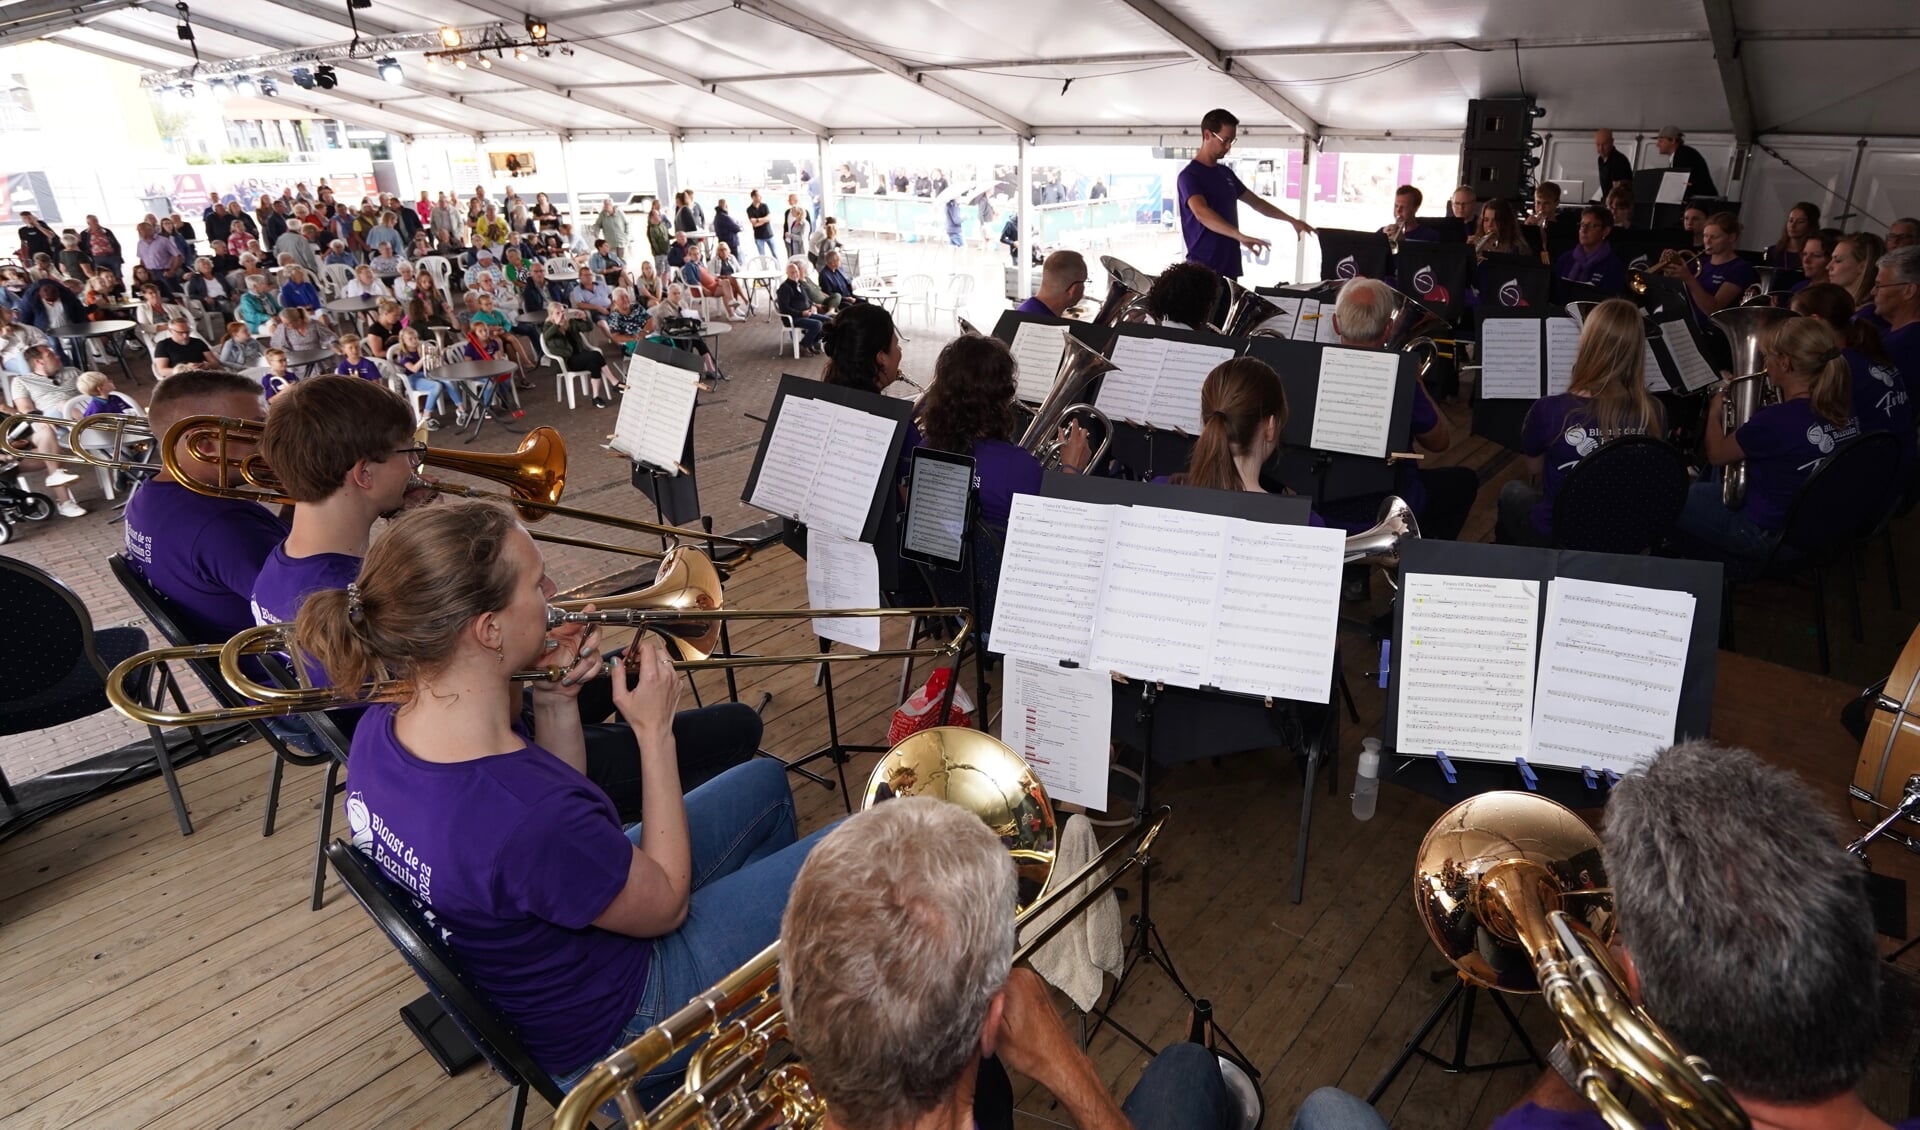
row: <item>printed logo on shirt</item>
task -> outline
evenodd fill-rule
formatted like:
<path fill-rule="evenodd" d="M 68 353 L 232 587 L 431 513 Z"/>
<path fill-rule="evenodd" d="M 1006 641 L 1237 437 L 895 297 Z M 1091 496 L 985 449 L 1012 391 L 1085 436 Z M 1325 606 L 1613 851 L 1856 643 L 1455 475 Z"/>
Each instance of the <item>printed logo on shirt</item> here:
<path fill-rule="evenodd" d="M 1412 285 L 1416 293 L 1430 301 L 1443 304 L 1450 302 L 1450 291 L 1438 283 L 1433 274 L 1431 266 L 1423 266 L 1416 271 L 1412 281 Z"/>
<path fill-rule="evenodd" d="M 1583 458 L 1593 453 L 1600 445 L 1600 438 L 1597 430 L 1575 425 L 1567 429 L 1562 438 L 1567 445 L 1573 448 L 1579 457 Z"/>
<path fill-rule="evenodd" d="M 1499 288 L 1497 294 L 1498 300 L 1501 306 L 1510 308 L 1525 307 L 1529 305 L 1525 299 L 1518 278 L 1506 280 Z"/>
<path fill-rule="evenodd" d="M 135 530 L 129 524 L 125 530 L 125 544 L 128 556 L 140 566 L 152 567 L 152 537 Z"/>
<path fill-rule="evenodd" d="M 1335 267 L 1335 277 L 1343 280 L 1352 279 L 1358 275 L 1357 264 L 1354 256 L 1350 255 L 1338 261 Z"/>
<path fill-rule="evenodd" d="M 366 803 L 362 791 L 350 791 L 347 803 L 351 842 L 358 848 L 371 853 L 376 863 L 391 880 L 404 886 L 423 902 L 431 902 L 431 866 L 419 857 Z"/>
<path fill-rule="evenodd" d="M 1650 265 L 1650 259 L 1648 255 L 1643 253 L 1630 260 L 1627 265 L 1629 269 L 1636 270 L 1646 270 Z"/>

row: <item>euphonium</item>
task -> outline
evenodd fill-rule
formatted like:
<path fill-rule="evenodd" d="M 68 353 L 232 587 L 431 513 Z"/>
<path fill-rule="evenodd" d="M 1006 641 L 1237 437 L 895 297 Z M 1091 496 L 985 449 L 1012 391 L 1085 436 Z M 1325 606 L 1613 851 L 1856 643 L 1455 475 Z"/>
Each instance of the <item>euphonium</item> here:
<path fill-rule="evenodd" d="M 1639 1125 L 1600 1073 L 1611 1069 L 1670 1126 L 1698 1129 L 1748 1127 L 1747 1118 L 1703 1060 L 1678 1050 L 1669 1036 L 1632 1001 L 1606 947 L 1615 926 L 1613 899 L 1597 837 L 1583 821 L 1558 803 L 1529 792 L 1491 792 L 1454 805 L 1430 828 L 1418 852 L 1414 885 L 1416 909 L 1436 946 L 1470 984 L 1506 992 L 1540 992 L 1561 1026 L 1578 1077 L 1576 1087 L 1615 1130 L 1638 1130 Z"/>
<path fill-rule="evenodd" d="M 1377 564 L 1388 570 L 1397 565 L 1401 550 L 1406 543 L 1421 538 L 1416 517 L 1410 506 L 1398 496 L 1389 496 L 1382 502 L 1375 526 L 1363 532 L 1351 535 L 1345 541 L 1343 561 L 1348 564 L 1363 562 Z"/>
<path fill-rule="evenodd" d="M 1414 353 L 1422 357 L 1416 371 L 1423 381 L 1440 356 L 1439 340 L 1452 340 L 1453 330 L 1444 318 L 1417 300 L 1401 292 L 1394 291 L 1394 304 L 1383 348 L 1389 351 Z"/>
<path fill-rule="evenodd" d="M 582 1076 L 555 1113 L 554 1125 L 565 1130 L 584 1130 L 604 1103 L 613 1102 L 629 1130 L 766 1127 L 811 1130 L 823 1124 L 827 1105 L 811 1088 L 805 1064 L 789 1062 L 767 1071 L 771 1051 L 791 1037 L 780 996 L 777 942 Z M 1017 752 L 982 731 L 943 726 L 915 734 L 891 749 L 876 766 L 863 793 L 863 809 L 895 796 L 933 796 L 968 807 L 1002 838 L 1016 862 L 1021 925 L 1028 928 L 1012 958 L 1022 962 L 1136 865 L 1144 867 L 1169 811 L 1160 807 L 1071 877 L 1054 876 L 1054 816 L 1043 786 Z M 635 1087 L 645 1075 L 695 1044 L 683 1086 L 651 1109 L 643 1106 Z"/>
<path fill-rule="evenodd" d="M 1084 399 L 1091 384 L 1098 377 L 1117 368 L 1110 360 L 1069 333 L 1065 336 L 1062 357 L 1049 393 L 1039 406 L 1020 440 L 1020 446 L 1049 468 L 1059 467 L 1062 444 L 1060 432 L 1074 417 L 1085 417 L 1102 425 L 1098 447 L 1093 451 L 1089 466 L 1097 465 L 1107 452 L 1113 428 L 1105 414 Z"/>
<path fill-rule="evenodd" d="M 1241 285 L 1236 279 L 1226 279 L 1229 295 L 1229 305 L 1222 322 L 1216 332 L 1227 337 L 1280 336 L 1276 331 L 1267 328 L 1272 321 L 1284 313 L 1271 299 Z"/>
<path fill-rule="evenodd" d="M 1109 291 L 1091 324 L 1109 329 L 1124 321 L 1144 322 L 1149 320 L 1145 306 L 1146 296 L 1155 278 L 1112 256 L 1102 256 L 1100 260 L 1109 277 Z"/>
<path fill-rule="evenodd" d="M 1730 436 L 1778 393 L 1766 379 L 1763 345 L 1773 326 L 1794 316 L 1789 310 L 1766 306 L 1737 306 L 1714 312 L 1709 319 L 1726 337 L 1732 347 L 1733 379 L 1723 383 L 1724 396 L 1722 414 L 1723 433 Z M 1722 501 L 1730 509 L 1739 509 L 1745 504 L 1746 470 L 1743 460 L 1722 467 Z"/>

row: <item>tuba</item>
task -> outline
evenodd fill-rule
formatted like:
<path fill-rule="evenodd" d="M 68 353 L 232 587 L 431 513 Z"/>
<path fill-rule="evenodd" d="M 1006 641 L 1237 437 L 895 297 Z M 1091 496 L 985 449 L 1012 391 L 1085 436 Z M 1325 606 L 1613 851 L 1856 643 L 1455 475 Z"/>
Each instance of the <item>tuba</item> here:
<path fill-rule="evenodd" d="M 1241 285 L 1237 280 L 1227 278 L 1226 283 L 1229 293 L 1229 305 L 1222 322 L 1215 332 L 1226 337 L 1281 336 L 1277 331 L 1266 328 L 1273 320 L 1285 313 L 1271 299 Z"/>
<path fill-rule="evenodd" d="M 1753 305 L 1732 307 L 1714 312 L 1708 318 L 1727 338 L 1732 348 L 1733 374 L 1731 380 L 1723 383 L 1724 393 L 1722 421 L 1725 434 L 1731 435 L 1751 418 L 1759 408 L 1777 399 L 1777 391 L 1766 378 L 1763 350 L 1765 339 L 1774 325 L 1794 316 L 1790 311 L 1774 307 Z M 1723 503 L 1731 510 L 1744 506 L 1746 486 L 1745 466 L 1743 461 L 1724 466 L 1721 489 Z"/>
<path fill-rule="evenodd" d="M 1418 300 L 1398 291 L 1394 291 L 1394 308 L 1389 320 L 1386 338 L 1382 348 L 1391 352 L 1416 353 L 1421 359 L 1416 372 L 1423 382 L 1441 355 L 1439 340 L 1452 341 L 1453 330 L 1446 320 Z"/>
<path fill-rule="evenodd" d="M 1363 532 L 1351 535 L 1345 540 L 1343 560 L 1344 564 L 1372 563 L 1390 571 L 1398 564 L 1401 548 L 1409 541 L 1418 540 L 1421 536 L 1415 514 L 1409 505 L 1398 496 L 1389 496 L 1382 502 L 1375 526 Z"/>
<path fill-rule="evenodd" d="M 1088 466 L 1096 466 L 1106 454 L 1112 434 L 1112 424 L 1105 414 L 1086 400 L 1088 390 L 1096 378 L 1117 368 L 1107 357 L 1080 341 L 1070 333 L 1065 336 L 1062 357 L 1049 393 L 1036 410 L 1018 444 L 1049 469 L 1058 468 L 1063 444 L 1059 431 L 1075 418 L 1082 417 L 1101 424 L 1101 438 Z"/>
<path fill-rule="evenodd" d="M 806 1066 L 793 1061 L 768 1069 L 790 1034 L 780 996 L 777 942 L 584 1075 L 557 1109 L 553 1125 L 569 1130 L 584 1130 L 604 1103 L 615 1103 L 626 1126 L 638 1128 L 782 1127 L 814 1129 L 825 1123 L 826 1103 L 811 1087 Z M 1012 956 L 1015 963 L 1026 959 L 1133 867 L 1145 867 L 1169 810 L 1160 808 L 1071 877 L 1054 876 L 1055 819 L 1043 786 L 1016 751 L 983 732 L 957 727 L 937 727 L 914 734 L 890 750 L 875 767 L 863 793 L 863 809 L 896 796 L 934 796 L 973 810 L 1002 840 L 1015 860 L 1020 925 L 1031 929 Z M 648 1073 L 696 1043 L 683 1086 L 651 1109 L 643 1106 L 636 1087 Z"/>
<path fill-rule="evenodd" d="M 1429 830 L 1418 852 L 1414 885 L 1416 909 L 1434 943 L 1469 984 L 1511 993 L 1540 992 L 1561 1026 L 1578 1078 L 1576 1087 L 1615 1130 L 1637 1130 L 1640 1123 L 1610 1089 L 1600 1071 L 1612 1070 L 1670 1126 L 1701 1130 L 1748 1127 L 1749 1121 L 1704 1061 L 1679 1050 L 1669 1036 L 1629 998 L 1624 981 L 1606 947 L 1615 927 L 1612 892 L 1596 835 L 1572 811 L 1542 796 L 1521 792 L 1490 792 L 1453 806 Z"/>
<path fill-rule="evenodd" d="M 1111 328 L 1122 322 L 1144 322 L 1150 320 L 1146 310 L 1146 296 L 1156 278 L 1112 256 L 1102 256 L 1100 261 L 1109 278 L 1109 290 L 1091 324 L 1104 328 Z"/>

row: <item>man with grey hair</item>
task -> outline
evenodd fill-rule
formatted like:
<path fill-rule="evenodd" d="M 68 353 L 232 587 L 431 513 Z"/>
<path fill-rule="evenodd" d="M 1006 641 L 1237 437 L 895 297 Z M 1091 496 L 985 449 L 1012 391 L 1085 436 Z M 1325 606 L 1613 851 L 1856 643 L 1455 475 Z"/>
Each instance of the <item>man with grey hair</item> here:
<path fill-rule="evenodd" d="M 1902 393 L 1910 392 L 1912 383 L 1920 379 L 1920 246 L 1908 245 L 1888 252 L 1880 258 L 1873 293 L 1874 308 L 1890 327 L 1881 339 L 1884 349 L 1900 373 L 1896 379 Z"/>
<path fill-rule="evenodd" d="M 781 924 L 781 988 L 794 1042 L 836 1130 L 899 1130 L 963 1125 L 975 1109 L 981 1125 L 1005 1124 L 1011 1111 L 982 1109 L 992 1092 L 1010 1107 L 1011 1093 L 988 1056 L 1046 1086 L 1081 1130 L 1157 1127 L 1225 1128 L 1234 1113 L 1212 1054 L 1199 1044 L 1173 1044 L 1151 1062 L 1123 1106 L 1115 1103 L 1091 1062 L 1069 1035 L 1037 974 L 1013 968 L 1016 886 L 1012 860 L 999 840 L 974 813 L 945 800 L 909 797 L 887 801 L 849 818 L 817 844 L 794 882 Z"/>
<path fill-rule="evenodd" d="M 1396 463 L 1396 492 L 1415 510 L 1423 537 L 1452 540 L 1458 537 L 1481 487 L 1477 473 L 1466 467 L 1420 468 L 1409 460 Z M 1384 348 L 1400 296 L 1381 280 L 1357 277 L 1342 284 L 1333 313 L 1333 328 L 1344 346 L 1366 349 Z M 1417 376 L 1414 381 L 1410 436 L 1413 445 L 1426 452 L 1440 453 L 1451 446 L 1450 426 Z M 1324 518 L 1354 533 L 1370 528 L 1376 520 L 1381 497 L 1376 494 L 1321 508 Z M 1405 450 L 1407 437 L 1398 437 L 1396 450 Z"/>
<path fill-rule="evenodd" d="M 1622 779 L 1608 798 L 1602 848 L 1619 918 L 1617 940 L 1628 990 L 1679 1047 L 1704 1059 L 1756 1126 L 1801 1130 L 1886 1126 L 1855 1093 L 1878 1041 L 1879 959 L 1862 866 L 1846 852 L 1828 805 L 1787 770 L 1769 765 L 1749 751 L 1693 741 L 1669 749 Z M 1557 1071 L 1550 1069 L 1516 1107 L 1494 1122 L 1494 1130 L 1599 1130 L 1605 1123 Z M 1296 1119 L 1296 1128 L 1385 1126 L 1360 1100 L 1330 1089 L 1310 1096 Z"/>
<path fill-rule="evenodd" d="M 1913 246 L 1920 244 L 1920 218 L 1902 217 L 1890 223 L 1886 243 L 1889 250 Z"/>

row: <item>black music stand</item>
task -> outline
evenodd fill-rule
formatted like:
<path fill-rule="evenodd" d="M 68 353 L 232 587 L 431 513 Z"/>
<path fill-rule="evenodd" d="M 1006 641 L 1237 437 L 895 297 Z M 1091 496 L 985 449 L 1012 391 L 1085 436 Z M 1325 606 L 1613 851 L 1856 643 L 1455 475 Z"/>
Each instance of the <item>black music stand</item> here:
<path fill-rule="evenodd" d="M 1317 232 L 1321 254 L 1321 280 L 1343 280 L 1355 277 L 1382 278 L 1390 277 L 1391 246 L 1385 234 L 1344 229 L 1319 228 Z"/>
<path fill-rule="evenodd" d="M 1164 427 L 1155 423 L 1112 419 L 1113 433 L 1107 458 L 1126 468 L 1132 478 L 1148 480 L 1186 470 L 1197 435 L 1175 427 Z M 1157 339 L 1228 348 L 1236 355 L 1244 352 L 1248 339 L 1227 338 L 1206 330 L 1187 330 L 1144 323 L 1122 323 L 1107 341 L 1109 357 L 1124 337 Z M 1098 407 L 1098 393 L 1089 393 L 1089 399 Z"/>
<path fill-rule="evenodd" d="M 1690 592 L 1696 600 L 1678 711 L 1676 741 L 1707 736 L 1711 723 L 1722 592 L 1722 567 L 1718 563 L 1484 544 L 1424 540 L 1402 546 L 1401 573 L 1531 579 L 1543 582 L 1535 626 L 1536 637 L 1545 628 L 1545 581 L 1565 577 Z M 1602 807 L 1612 786 L 1601 775 L 1546 766 L 1532 767 L 1533 782 L 1524 779 L 1518 765 L 1460 760 L 1449 763 L 1452 779 L 1430 752 L 1396 751 L 1390 755 L 1397 763 L 1383 779 L 1451 804 L 1490 791 L 1528 788 L 1574 809 Z M 1416 1054 L 1452 1073 L 1469 1073 L 1539 1062 L 1538 1054 L 1499 992 L 1492 993 L 1496 1005 L 1527 1052 L 1527 1058 L 1472 1065 L 1465 1060 L 1478 989 L 1447 969 L 1434 974 L 1435 982 L 1452 976 L 1455 982 L 1374 1087 L 1367 1101 L 1376 1101 Z M 1388 696 L 1382 722 L 1382 739 L 1388 750 L 1394 750 L 1399 710 L 1399 669 L 1396 663 L 1389 670 Z M 1458 1012 L 1453 1058 L 1444 1060 L 1422 1047 L 1429 1036 L 1455 1008 Z M 1396 603 L 1395 640 L 1404 638 L 1405 605 Z"/>
<path fill-rule="evenodd" d="M 1533 256 L 1505 254 L 1490 254 L 1477 266 L 1476 281 L 1482 308 L 1539 309 L 1548 306 L 1551 296 L 1552 270 Z"/>
<path fill-rule="evenodd" d="M 979 546 L 984 536 L 978 518 L 978 478 L 974 458 L 923 447 L 912 451 L 907 481 L 908 495 L 900 527 L 899 553 L 903 563 L 915 564 L 927 589 L 937 604 L 966 606 L 972 628 L 969 644 L 953 657 L 953 670 L 938 718 L 943 725 L 950 711 L 960 667 L 970 646 L 976 663 L 976 708 L 983 731 L 988 699 L 984 637 L 984 600 L 979 572 Z M 941 477 L 965 475 L 966 486 L 955 507 L 936 508 L 943 500 L 933 491 L 914 489 L 932 476 Z M 910 647 L 917 643 L 917 635 L 909 640 Z"/>
<path fill-rule="evenodd" d="M 1457 320 L 1466 308 L 1467 290 L 1475 268 L 1474 250 L 1462 241 L 1441 242 L 1405 241 L 1395 261 L 1395 285 L 1403 293 L 1413 296 L 1451 324 Z"/>
<path fill-rule="evenodd" d="M 1396 471 L 1384 454 L 1378 457 L 1317 450 L 1311 446 L 1322 357 L 1327 349 L 1350 348 L 1326 343 L 1259 337 L 1250 339 L 1246 354 L 1266 362 L 1280 374 L 1288 406 L 1281 447 L 1271 466 L 1279 479 L 1298 488 L 1306 483 L 1315 505 L 1392 493 L 1396 486 Z M 1411 421 L 1417 365 L 1413 355 L 1400 354 L 1397 380 L 1388 433 L 1406 449 L 1411 444 Z"/>
<path fill-rule="evenodd" d="M 1489 398 L 1484 395 L 1485 380 L 1476 380 L 1470 400 L 1470 431 L 1474 435 L 1489 439 L 1512 451 L 1520 450 L 1525 417 L 1545 390 L 1544 373 L 1541 385 L 1532 399 L 1504 398 Z M 1478 312 L 1480 324 L 1495 319 L 1524 319 L 1540 323 L 1551 317 L 1562 316 L 1565 310 L 1555 307 L 1513 310 L 1482 306 Z M 1478 357 L 1484 374 L 1486 348 L 1482 345 Z M 1541 356 L 1543 371 L 1547 362 L 1547 351 L 1543 340 Z"/>

